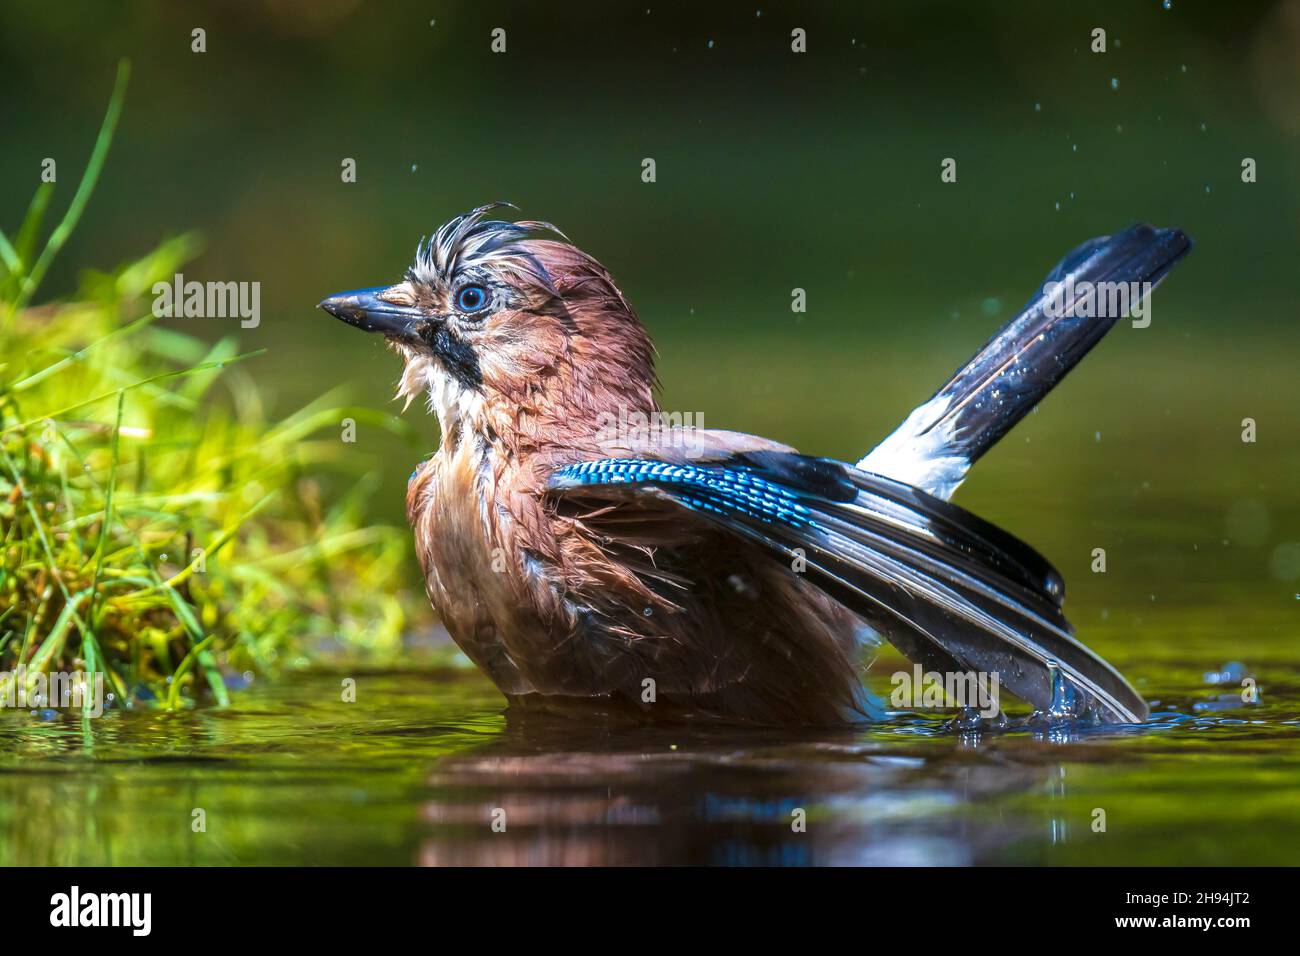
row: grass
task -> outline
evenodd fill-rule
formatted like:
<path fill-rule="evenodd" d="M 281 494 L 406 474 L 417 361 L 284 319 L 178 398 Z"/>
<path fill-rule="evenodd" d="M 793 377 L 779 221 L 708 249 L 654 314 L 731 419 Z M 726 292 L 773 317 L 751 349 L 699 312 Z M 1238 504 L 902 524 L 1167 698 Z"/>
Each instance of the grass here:
<path fill-rule="evenodd" d="M 179 707 L 203 700 L 225 703 L 231 676 L 302 662 L 324 646 L 380 652 L 397 650 L 408 618 L 402 570 L 409 558 L 406 529 L 371 525 L 365 511 L 372 484 L 365 458 L 340 439 L 343 418 L 400 431 L 398 420 L 324 397 L 275 422 L 254 377 L 258 352 L 241 352 L 233 337 L 209 343 L 157 322 L 150 309 L 152 283 L 169 280 L 199 249 L 191 234 L 166 240 L 148 255 L 108 272 L 87 272 L 70 301 L 33 305 L 44 277 L 90 200 L 124 102 L 129 66 L 123 63 L 87 168 L 62 220 L 40 241 L 55 186 L 42 183 L 12 240 L 0 231 L 0 531 L 0 690 L 20 662 L 35 672 L 101 672 L 117 704 Z M 351 485 L 327 506 L 325 487 Z"/>

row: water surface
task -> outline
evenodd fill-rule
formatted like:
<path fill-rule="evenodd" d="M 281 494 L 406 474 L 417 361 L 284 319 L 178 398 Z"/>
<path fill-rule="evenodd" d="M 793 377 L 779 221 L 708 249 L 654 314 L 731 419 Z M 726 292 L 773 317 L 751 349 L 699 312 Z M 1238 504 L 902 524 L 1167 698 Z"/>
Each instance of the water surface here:
<path fill-rule="evenodd" d="M 359 673 L 356 703 L 343 703 L 340 674 L 301 674 L 241 690 L 229 709 L 115 712 L 84 727 L 80 718 L 8 712 L 0 726 L 0 862 L 7 864 L 647 864 L 1292 863 L 1300 838 L 1297 710 L 1270 693 L 1252 707 L 1197 680 L 1169 688 L 1151 725 L 1143 729 L 952 734 L 939 717 L 902 715 L 862 731 L 798 734 L 713 728 L 652 728 L 509 713 L 486 680 L 450 667 L 433 671 Z M 193 832 L 194 810 L 205 810 L 206 832 Z M 1105 810 L 1105 832 L 1094 832 L 1095 809 Z M 799 809 L 807 818 L 805 833 L 792 826 Z M 504 810 L 504 833 L 491 825 Z"/>

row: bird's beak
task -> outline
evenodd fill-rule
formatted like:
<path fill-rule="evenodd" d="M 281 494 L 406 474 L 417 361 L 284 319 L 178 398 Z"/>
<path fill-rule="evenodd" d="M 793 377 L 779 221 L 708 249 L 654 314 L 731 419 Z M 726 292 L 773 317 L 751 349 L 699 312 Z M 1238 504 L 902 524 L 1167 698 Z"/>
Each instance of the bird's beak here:
<path fill-rule="evenodd" d="M 415 334 L 416 326 L 427 318 L 418 308 L 394 304 L 379 296 L 391 287 L 375 287 L 339 293 L 320 302 L 318 306 L 342 321 L 368 332 L 377 332 L 387 335 L 405 337 Z"/>

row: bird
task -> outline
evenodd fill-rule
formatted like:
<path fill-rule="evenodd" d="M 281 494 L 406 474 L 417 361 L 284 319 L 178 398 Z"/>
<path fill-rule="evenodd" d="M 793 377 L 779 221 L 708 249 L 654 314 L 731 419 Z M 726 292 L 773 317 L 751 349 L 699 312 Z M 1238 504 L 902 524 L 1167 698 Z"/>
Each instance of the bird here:
<path fill-rule="evenodd" d="M 862 680 L 883 639 L 932 673 L 996 675 L 1002 690 L 1045 713 L 1067 692 L 1073 716 L 1097 723 L 1141 723 L 1149 705 L 1118 671 L 1076 639 L 1064 612 L 1061 574 L 1031 545 L 949 501 L 977 460 L 1044 397 L 1122 316 L 1106 289 L 1132 290 L 1133 309 L 1192 246 L 1183 230 L 1138 224 L 1084 243 L 1065 256 L 1020 311 L 901 425 L 855 464 L 809 455 L 776 440 L 676 421 L 660 408 L 652 338 L 608 270 L 550 223 L 519 218 L 510 203 L 490 203 L 455 217 L 418 242 L 413 262 L 398 282 L 333 294 L 318 306 L 353 327 L 382 336 L 404 362 L 395 392 L 407 407 L 422 395 L 440 428 L 439 447 L 410 475 L 405 502 L 428 598 L 457 646 L 515 706 L 582 714 L 594 707 L 641 717 L 782 727 L 853 726 L 887 714 Z"/>

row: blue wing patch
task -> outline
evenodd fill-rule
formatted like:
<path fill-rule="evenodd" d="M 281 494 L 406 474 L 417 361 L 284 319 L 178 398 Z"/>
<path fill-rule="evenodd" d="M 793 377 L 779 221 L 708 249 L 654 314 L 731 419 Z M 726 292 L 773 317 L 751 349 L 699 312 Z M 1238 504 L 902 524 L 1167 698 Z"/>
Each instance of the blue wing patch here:
<path fill-rule="evenodd" d="M 812 514 L 789 489 L 742 469 L 680 465 L 642 459 L 602 459 L 572 464 L 559 469 L 551 476 L 550 487 L 557 490 L 588 486 L 624 484 L 655 486 L 674 493 L 678 501 L 693 510 L 727 516 L 743 515 L 767 522 L 783 524 L 795 528 L 817 527 Z"/>

